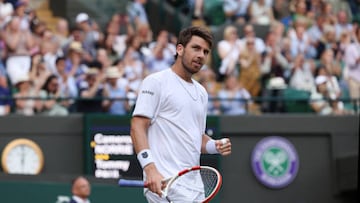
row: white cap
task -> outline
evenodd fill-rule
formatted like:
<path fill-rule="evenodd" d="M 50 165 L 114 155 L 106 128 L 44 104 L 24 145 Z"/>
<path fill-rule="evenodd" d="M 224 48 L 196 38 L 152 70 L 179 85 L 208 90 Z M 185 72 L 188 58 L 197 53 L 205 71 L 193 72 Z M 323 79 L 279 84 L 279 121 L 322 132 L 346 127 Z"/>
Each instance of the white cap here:
<path fill-rule="evenodd" d="M 315 81 L 316 85 L 319 85 L 327 81 L 327 80 L 326 76 L 320 75 L 316 77 Z"/>
<path fill-rule="evenodd" d="M 89 18 L 88 14 L 84 13 L 79 13 L 76 17 L 76 23 L 81 23 L 82 22 L 90 20 L 89 19 Z"/>

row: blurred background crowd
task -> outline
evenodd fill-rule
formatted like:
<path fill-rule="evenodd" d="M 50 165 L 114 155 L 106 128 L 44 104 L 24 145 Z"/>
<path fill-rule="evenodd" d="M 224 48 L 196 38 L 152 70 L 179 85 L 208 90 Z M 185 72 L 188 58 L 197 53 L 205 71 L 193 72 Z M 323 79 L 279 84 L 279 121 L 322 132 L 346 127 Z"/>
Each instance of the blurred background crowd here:
<path fill-rule="evenodd" d="M 215 44 L 209 61 L 195 77 L 209 91 L 209 115 L 230 115 L 255 114 L 296 111 L 310 112 L 322 115 L 340 115 L 358 113 L 360 98 L 360 0 L 354 0 L 211 0 L 189 0 L 185 1 L 165 0 L 167 4 L 179 10 L 185 15 L 190 16 L 193 25 L 207 26 L 214 34 Z M 137 0 L 129 1 L 125 12 L 116 12 L 104 26 L 86 12 L 79 12 L 73 19 L 59 18 L 53 27 L 37 16 L 36 10 L 31 8 L 31 0 L 0 0 L 0 115 L 18 114 L 25 115 L 67 115 L 71 113 L 106 113 L 120 115 L 128 115 L 133 108 L 139 86 L 143 78 L 150 74 L 170 67 L 174 61 L 177 33 L 173 33 L 165 27 L 154 32 L 150 22 L 151 14 L 147 10 L 147 0 Z M 208 12 L 210 4 L 219 12 Z"/>

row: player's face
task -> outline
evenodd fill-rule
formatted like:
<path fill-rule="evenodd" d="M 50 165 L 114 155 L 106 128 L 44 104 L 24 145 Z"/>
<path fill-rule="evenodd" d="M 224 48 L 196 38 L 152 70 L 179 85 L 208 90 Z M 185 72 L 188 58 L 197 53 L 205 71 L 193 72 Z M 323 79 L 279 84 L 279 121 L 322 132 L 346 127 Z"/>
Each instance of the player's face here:
<path fill-rule="evenodd" d="M 184 48 L 181 44 L 178 51 L 178 53 L 181 58 L 182 64 L 186 71 L 192 74 L 197 73 L 202 67 L 206 61 L 207 58 L 209 54 L 210 50 L 208 43 L 203 39 L 202 38 L 197 36 L 193 36 L 187 45 Z"/>

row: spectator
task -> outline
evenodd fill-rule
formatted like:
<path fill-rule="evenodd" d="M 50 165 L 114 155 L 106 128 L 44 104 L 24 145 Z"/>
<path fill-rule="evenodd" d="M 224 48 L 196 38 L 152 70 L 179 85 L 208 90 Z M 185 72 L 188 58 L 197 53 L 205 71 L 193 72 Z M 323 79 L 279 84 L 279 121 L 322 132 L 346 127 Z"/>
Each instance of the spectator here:
<path fill-rule="evenodd" d="M 264 75 L 263 79 L 265 80 L 264 83 L 266 83 L 266 80 L 271 78 L 274 77 L 284 77 L 284 72 L 288 70 L 290 67 L 290 65 L 288 61 L 282 53 L 281 54 L 280 46 L 277 42 L 276 36 L 274 32 L 270 32 L 267 34 L 266 41 L 266 50 L 262 56 L 263 60 L 261 70 Z"/>
<path fill-rule="evenodd" d="M 360 46 L 358 42 L 359 41 L 351 42 L 351 38 L 349 33 L 345 32 L 342 35 L 341 46 L 344 52 L 343 60 L 347 68 L 347 73 L 345 78 L 346 78 L 348 85 L 351 99 L 359 99 L 360 97 Z M 360 36 L 359 32 L 360 32 L 358 27 L 357 32 L 357 36 Z M 357 41 L 357 38 L 353 38 L 356 39 Z"/>
<path fill-rule="evenodd" d="M 5 70 L 1 65 L 0 68 L 0 116 L 8 115 L 10 113 L 11 109 L 11 102 L 10 97 L 12 96 L 11 93 L 11 89 L 9 88 Z"/>
<path fill-rule="evenodd" d="M 9 78 L 13 85 L 16 83 L 18 75 L 24 75 L 28 74 L 31 66 L 31 58 L 30 56 L 32 47 L 34 46 L 34 40 L 32 35 L 29 30 L 21 30 L 20 25 L 20 17 L 13 17 L 4 33 L 7 50 L 7 54 L 6 67 Z"/>
<path fill-rule="evenodd" d="M 313 75 L 314 70 L 312 66 L 311 60 L 306 61 L 304 57 L 304 55 L 300 54 L 299 55 L 295 57 L 294 63 L 291 68 L 292 70 L 292 74 L 290 78 L 289 86 L 295 89 L 300 90 L 306 91 L 310 93 L 315 90 L 314 73 Z"/>
<path fill-rule="evenodd" d="M 139 38 L 136 36 L 129 36 L 127 42 L 127 49 L 124 56 L 122 61 L 122 65 L 124 66 L 125 73 L 125 77 L 129 82 L 129 87 L 133 92 L 137 92 L 140 85 L 143 79 L 146 74 L 146 71 L 145 66 L 143 60 L 141 60 L 141 53 L 139 52 L 140 44 Z"/>
<path fill-rule="evenodd" d="M 66 107 L 63 106 L 63 102 L 65 105 L 67 101 L 65 101 L 61 100 L 61 92 L 59 87 L 59 83 L 58 79 L 56 75 L 50 75 L 45 82 L 45 83 L 39 93 L 40 98 L 44 99 L 43 100 L 43 108 L 41 112 L 42 114 L 52 116 L 65 116 L 69 113 Z"/>
<path fill-rule="evenodd" d="M 103 112 L 102 103 L 101 99 L 103 95 L 103 88 L 102 84 L 104 81 L 104 74 L 101 72 L 96 68 L 89 68 L 86 72 L 85 84 L 84 82 L 82 85 L 79 91 L 80 99 L 77 104 L 77 108 L 78 112 L 89 113 L 98 113 Z"/>
<path fill-rule="evenodd" d="M 127 13 L 130 19 L 131 24 L 136 28 L 141 24 L 149 24 L 148 16 L 146 11 L 145 9 L 145 5 L 147 2 L 147 0 L 133 0 L 133 2 L 130 2 L 127 8 Z"/>
<path fill-rule="evenodd" d="M 326 20 L 325 16 L 321 15 L 317 15 L 316 19 L 312 25 L 306 31 L 307 36 L 309 36 L 309 40 L 312 45 L 316 47 L 320 46 L 318 44 L 324 34 L 324 29 L 326 26 Z"/>
<path fill-rule="evenodd" d="M 127 36 L 135 35 L 135 31 L 129 21 L 129 17 L 126 15 L 114 14 L 111 19 L 106 28 L 106 32 L 104 41 L 104 45 L 109 53 L 110 51 L 114 57 L 123 57 L 123 55 L 126 49 L 126 44 Z"/>
<path fill-rule="evenodd" d="M 170 42 L 169 41 L 169 35 L 168 31 L 164 30 L 161 30 L 157 36 L 157 40 L 149 44 L 149 47 L 150 51 L 145 60 L 146 61 L 147 69 L 149 73 L 153 73 L 162 70 L 169 68 L 173 63 L 174 61 L 174 56 L 176 52 L 176 48 L 175 45 Z"/>
<path fill-rule="evenodd" d="M 328 73 L 326 74 L 329 75 L 334 76 L 336 80 L 340 81 L 343 77 L 343 73 L 341 65 L 342 62 L 341 59 L 337 59 L 334 54 L 334 50 L 330 48 L 328 48 L 321 55 L 319 63 L 318 68 L 325 68 L 324 73 Z"/>
<path fill-rule="evenodd" d="M 76 17 L 76 23 L 77 25 L 83 33 L 84 37 L 82 41 L 82 46 L 84 50 L 88 54 L 89 58 L 86 60 L 91 61 L 91 59 L 96 57 L 96 47 L 99 42 L 103 39 L 102 33 L 100 33 L 97 29 L 97 25 L 95 21 L 96 20 L 90 19 L 90 17 L 85 13 L 79 13 Z"/>
<path fill-rule="evenodd" d="M 241 40 L 241 45 L 242 47 L 246 47 L 246 45 L 247 39 L 252 38 L 254 38 L 255 42 L 254 46 L 257 53 L 262 54 L 265 50 L 265 45 L 264 40 L 256 36 L 255 29 L 254 31 L 254 26 L 251 24 L 248 24 L 243 27 L 244 36 Z"/>
<path fill-rule="evenodd" d="M 261 80 L 260 82 L 261 74 L 261 55 L 256 51 L 255 44 L 255 38 L 249 37 L 246 41 L 246 46 L 241 52 L 239 57 L 240 71 L 239 80 L 242 85 L 243 83 L 243 87 L 250 93 L 252 97 L 258 97 L 261 91 Z"/>
<path fill-rule="evenodd" d="M 89 196 L 90 198 L 91 191 L 91 187 L 89 182 L 86 177 L 81 176 L 77 176 L 72 182 L 72 187 L 71 191 L 73 196 L 72 197 L 69 203 L 90 203 Z"/>
<path fill-rule="evenodd" d="M 11 18 L 12 15 L 14 10 L 13 5 L 5 0 L 0 0 L 0 27 L 3 27 L 5 23 L 6 23 L 9 18 Z"/>
<path fill-rule="evenodd" d="M 339 50 L 338 41 L 336 38 L 336 31 L 334 26 L 330 25 L 326 25 L 324 28 L 324 33 L 317 43 L 317 57 L 316 55 L 315 59 L 321 59 L 321 57 L 326 50 L 328 49 L 332 49 L 333 55 L 333 57 L 337 54 Z M 336 60 L 336 58 L 332 58 L 331 60 Z"/>
<path fill-rule="evenodd" d="M 274 0 L 273 7 L 272 6 L 274 18 L 278 21 L 281 22 L 287 29 L 290 25 L 291 27 L 291 17 L 289 1 L 287 0 Z"/>
<path fill-rule="evenodd" d="M 121 86 L 118 82 L 118 79 L 122 77 L 124 73 L 121 73 L 117 67 L 109 67 L 106 71 L 106 79 L 107 81 L 104 87 L 104 96 L 109 99 L 107 99 L 103 100 L 103 104 L 102 104 L 105 111 L 111 114 L 118 115 L 126 115 L 126 114 L 130 109 L 128 103 L 126 99 L 127 92 L 126 87 Z"/>
<path fill-rule="evenodd" d="M 289 30 L 288 35 L 290 39 L 291 43 L 291 53 L 292 57 L 295 57 L 299 55 L 304 55 L 306 59 L 313 58 L 316 56 L 317 52 L 315 48 L 311 42 L 309 35 L 306 33 L 306 29 L 305 22 L 301 20 L 296 20 L 298 21 L 295 21 L 294 29 Z"/>
<path fill-rule="evenodd" d="M 317 76 L 315 81 L 316 85 L 316 91 L 313 91 L 310 98 L 311 98 L 310 103 L 311 108 L 318 114 L 321 115 L 331 115 L 329 114 L 338 115 L 350 114 L 343 107 L 343 105 L 336 100 L 331 99 L 326 85 L 327 81 L 326 77 L 322 75 L 318 75 L 320 76 Z"/>
<path fill-rule="evenodd" d="M 31 81 L 29 76 L 27 75 L 19 75 L 15 83 L 15 87 L 17 88 L 17 93 L 14 94 L 15 102 L 15 113 L 27 116 L 35 115 L 38 112 L 42 111 L 43 105 L 42 107 L 42 103 L 39 99 L 39 92 L 40 88 L 36 86 L 33 86 L 32 81 Z"/>
<path fill-rule="evenodd" d="M 190 8 L 191 6 L 193 9 L 193 18 L 196 19 L 202 19 L 203 17 L 204 1 L 205 0 L 188 0 L 189 4 L 191 4 Z"/>
<path fill-rule="evenodd" d="M 271 24 L 274 20 L 274 17 L 272 7 L 267 5 L 266 4 L 265 0 L 259 0 L 255 1 L 252 1 L 250 5 L 249 13 L 250 17 L 250 22 L 254 24 L 261 25 L 267 25 Z"/>
<path fill-rule="evenodd" d="M 223 9 L 228 22 L 230 23 L 234 23 L 243 24 L 247 23 L 249 19 L 248 11 L 251 1 L 249 0 L 224 0 L 223 5 Z"/>
<path fill-rule="evenodd" d="M 13 15 L 18 17 L 20 21 L 20 30 L 29 30 L 30 28 L 30 22 L 31 20 L 29 15 L 28 14 L 28 0 L 19 0 L 15 3 L 14 8 L 14 13 Z"/>
<path fill-rule="evenodd" d="M 233 75 L 228 75 L 225 80 L 224 85 L 219 91 L 217 96 L 218 96 L 220 109 L 223 114 L 228 115 L 242 115 L 247 113 L 248 112 L 248 108 L 251 104 L 252 102 L 250 93 L 238 82 L 237 78 Z"/>
<path fill-rule="evenodd" d="M 98 63 L 101 69 L 101 71 L 105 72 L 106 68 L 111 66 L 112 65 L 114 61 L 113 60 L 108 54 L 108 53 L 105 48 L 98 48 L 96 51 L 96 58 L 94 62 L 94 63 Z"/>
<path fill-rule="evenodd" d="M 336 38 L 339 39 L 341 35 L 342 32 L 347 31 L 350 33 L 352 32 L 353 28 L 352 24 L 349 21 L 347 12 L 344 10 L 340 10 L 337 14 L 337 21 L 335 25 L 336 33 Z"/>
<path fill-rule="evenodd" d="M 221 64 L 219 68 L 219 72 L 221 75 L 238 74 L 239 69 L 238 71 L 235 66 L 236 66 L 238 62 L 238 58 L 240 54 L 240 50 L 242 49 L 242 45 L 240 40 L 238 37 L 238 31 L 236 27 L 232 25 L 228 25 L 224 30 L 223 37 L 223 39 L 218 42 L 217 45 L 217 51 L 219 56 L 221 60 Z"/>
<path fill-rule="evenodd" d="M 77 87 L 75 78 L 71 75 L 65 71 L 66 63 L 66 58 L 64 57 L 58 57 L 55 62 L 56 66 L 57 74 L 59 85 L 60 96 L 64 98 L 77 98 L 78 96 L 78 89 Z M 67 99 L 69 100 L 64 100 L 62 104 L 63 105 L 67 108 L 69 112 L 71 112 L 75 111 L 74 107 L 75 101 L 74 103 L 74 99 Z"/>
<path fill-rule="evenodd" d="M 204 86 L 204 87 L 208 93 L 209 97 L 208 100 L 208 115 L 221 115 L 219 103 L 217 100 L 217 97 L 218 91 L 220 88 L 220 83 L 217 82 L 216 78 L 216 74 L 212 69 L 207 66 L 205 66 L 198 72 L 197 76 L 197 80 L 200 84 Z"/>
<path fill-rule="evenodd" d="M 69 42 L 69 36 L 70 32 L 69 27 L 69 23 L 67 19 L 63 18 L 59 18 L 57 22 L 56 23 L 55 27 L 55 31 L 54 35 L 56 39 L 56 40 L 59 44 L 60 48 L 63 50 L 65 47 Z M 60 54 L 63 55 L 64 55 L 64 53 Z"/>
<path fill-rule="evenodd" d="M 46 68 L 53 74 L 56 74 L 56 67 L 55 62 L 58 55 L 58 54 L 62 55 L 62 51 L 60 47 L 60 45 L 53 33 L 50 29 L 46 29 L 43 34 L 41 39 L 40 48 L 40 52 L 43 56 L 44 63 L 46 64 Z"/>
<path fill-rule="evenodd" d="M 79 41 L 74 41 L 70 44 L 68 53 L 66 57 L 66 65 L 65 70 L 68 75 L 74 77 L 76 80 L 78 86 L 84 81 L 85 77 L 85 73 L 88 67 L 84 64 L 83 56 L 84 52 L 83 51 L 82 45 Z"/>
<path fill-rule="evenodd" d="M 32 65 L 29 75 L 33 88 L 37 90 L 40 90 L 44 84 L 46 80 L 51 74 L 51 73 L 46 67 L 46 65 L 41 54 L 40 55 L 39 53 L 32 56 Z"/>

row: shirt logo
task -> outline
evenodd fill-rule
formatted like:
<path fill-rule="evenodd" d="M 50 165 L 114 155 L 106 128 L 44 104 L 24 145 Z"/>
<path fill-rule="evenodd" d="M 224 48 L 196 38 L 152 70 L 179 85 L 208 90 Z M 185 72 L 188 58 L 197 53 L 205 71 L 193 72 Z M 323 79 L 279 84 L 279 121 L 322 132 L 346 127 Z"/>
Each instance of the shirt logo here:
<path fill-rule="evenodd" d="M 147 152 L 143 152 L 141 155 L 144 159 L 147 158 L 148 158 L 148 153 Z"/>
<path fill-rule="evenodd" d="M 149 90 L 142 90 L 142 92 L 140 93 L 144 94 L 148 94 L 152 96 L 154 95 L 154 92 L 153 92 Z"/>
<path fill-rule="evenodd" d="M 270 188 L 282 188 L 286 186 L 292 182 L 296 176 L 298 171 L 299 163 L 297 153 L 293 145 L 286 139 L 282 137 L 275 136 L 271 136 L 263 139 L 258 142 L 253 151 L 251 161 L 252 159 L 252 168 L 254 173 L 256 177 L 261 183 Z"/>

